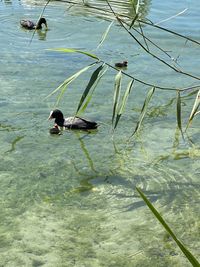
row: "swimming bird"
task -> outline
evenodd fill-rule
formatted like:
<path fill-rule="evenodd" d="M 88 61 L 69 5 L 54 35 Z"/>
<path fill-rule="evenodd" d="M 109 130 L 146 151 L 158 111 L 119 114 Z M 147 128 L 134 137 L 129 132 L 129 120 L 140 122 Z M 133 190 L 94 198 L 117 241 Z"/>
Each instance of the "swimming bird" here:
<path fill-rule="evenodd" d="M 115 63 L 115 67 L 122 68 L 124 68 L 128 66 L 128 61 L 125 61 L 121 62 Z"/>
<path fill-rule="evenodd" d="M 50 134 L 60 134 L 61 133 L 57 125 L 53 126 L 55 127 L 49 129 Z"/>
<path fill-rule="evenodd" d="M 75 129 L 86 130 L 95 129 L 99 126 L 98 125 L 96 122 L 87 120 L 83 118 L 75 116 L 73 117 L 64 118 L 63 114 L 60 110 L 56 109 L 52 111 L 51 111 L 48 119 L 51 120 L 51 119 L 55 119 L 55 124 L 61 127 L 64 127 L 68 129 Z"/>
<path fill-rule="evenodd" d="M 42 29 L 42 25 L 43 23 L 46 27 L 47 29 L 47 23 L 45 18 L 43 17 L 42 17 L 37 21 L 39 22 L 35 23 L 30 20 L 26 20 L 24 19 L 20 21 L 21 26 L 24 28 L 31 30 L 35 29 L 37 30 Z"/>

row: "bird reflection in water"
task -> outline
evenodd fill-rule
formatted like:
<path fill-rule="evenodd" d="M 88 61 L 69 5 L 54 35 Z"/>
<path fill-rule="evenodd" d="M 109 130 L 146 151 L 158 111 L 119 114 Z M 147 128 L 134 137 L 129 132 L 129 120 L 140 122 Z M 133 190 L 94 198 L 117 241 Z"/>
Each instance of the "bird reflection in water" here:
<path fill-rule="evenodd" d="M 95 178 L 97 173 L 97 172 L 95 169 L 95 167 L 92 159 L 87 149 L 83 140 L 88 134 L 92 134 L 89 132 L 81 137 L 79 132 L 73 132 L 76 134 L 77 138 L 80 143 L 80 147 L 83 152 L 83 154 L 88 163 L 88 165 L 91 170 L 93 174 L 88 176 L 88 174 L 86 173 L 81 172 L 79 167 L 77 167 L 75 161 L 72 161 L 74 168 L 77 172 L 80 175 L 85 177 L 80 181 L 80 185 L 72 190 L 74 192 L 84 192 L 89 191 L 94 189 L 94 185 L 91 182 L 91 180 Z"/>
<path fill-rule="evenodd" d="M 35 31 L 37 32 L 38 40 L 46 41 L 47 33 L 48 29 L 43 29 L 45 30 L 39 30 Z"/>

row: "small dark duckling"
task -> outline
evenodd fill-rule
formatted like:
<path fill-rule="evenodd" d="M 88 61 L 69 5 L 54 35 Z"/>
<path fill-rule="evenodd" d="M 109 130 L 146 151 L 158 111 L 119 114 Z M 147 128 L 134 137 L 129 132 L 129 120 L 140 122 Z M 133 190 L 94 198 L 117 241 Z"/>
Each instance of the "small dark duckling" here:
<path fill-rule="evenodd" d="M 55 119 L 55 123 L 57 126 L 64 127 L 68 129 L 73 129 L 88 130 L 95 129 L 99 126 L 98 125 L 96 122 L 87 120 L 77 116 L 73 117 L 64 118 L 63 114 L 60 110 L 56 109 L 52 111 L 51 111 L 48 119 L 51 120 L 51 119 Z"/>
<path fill-rule="evenodd" d="M 21 20 L 20 23 L 22 27 L 27 29 L 30 30 L 36 29 L 37 30 L 42 29 L 42 25 L 43 23 L 46 27 L 47 29 L 47 24 L 46 19 L 42 17 L 42 18 L 39 19 L 37 23 L 37 24 L 29 20 L 24 20 L 26 19 Z"/>
<path fill-rule="evenodd" d="M 60 134 L 60 131 L 57 125 L 54 126 L 54 127 L 49 130 L 50 134 Z"/>
<path fill-rule="evenodd" d="M 122 68 L 126 68 L 128 65 L 128 61 L 125 61 L 121 62 L 115 63 L 115 67 Z"/>

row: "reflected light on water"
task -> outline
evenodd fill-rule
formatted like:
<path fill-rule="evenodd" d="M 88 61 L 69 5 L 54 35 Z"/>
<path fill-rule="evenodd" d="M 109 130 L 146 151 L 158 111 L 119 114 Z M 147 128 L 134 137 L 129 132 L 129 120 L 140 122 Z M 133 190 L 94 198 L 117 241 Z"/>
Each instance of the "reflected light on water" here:
<path fill-rule="evenodd" d="M 94 51 L 101 57 L 112 63 L 128 59 L 129 64 L 126 72 L 159 83 L 181 85 L 186 81 L 181 77 L 177 79 L 162 66 L 158 65 L 137 47 L 118 26 L 114 24 L 105 43 L 95 51 L 102 34 L 108 26 L 106 14 L 95 11 L 86 6 L 82 8 L 75 6 L 68 10 L 68 6 L 65 1 L 51 1 L 44 12 L 49 26 L 49 31 L 37 31 L 31 43 L 32 31 L 22 30 L 19 24 L 19 20 L 26 17 L 36 21 L 46 1 L 0 1 L 0 22 L 2 26 L 0 33 L 0 62 L 1 84 L 0 107 L 1 120 L 0 125 L 1 156 L 0 165 L 0 242 L 1 250 L 0 261 L 3 266 L 48 266 L 126 267 L 139 266 L 188 266 L 188 262 L 174 244 L 150 212 L 134 188 L 139 186 L 148 198 L 162 214 L 180 239 L 198 256 L 199 250 L 199 226 L 198 215 L 200 191 L 199 184 L 199 140 L 199 127 L 197 118 L 190 129 L 187 141 L 181 139 L 180 133 L 176 128 L 176 94 L 157 90 L 151 101 L 139 134 L 129 141 L 138 120 L 148 88 L 135 83 L 125 111 L 113 136 L 111 127 L 115 71 L 108 71 L 94 92 L 92 101 L 85 112 L 86 117 L 99 122 L 100 126 L 95 133 L 64 131 L 62 135 L 53 136 L 48 133 L 52 125 L 46 119 L 54 106 L 56 97 L 45 97 L 69 77 L 93 61 L 84 55 L 57 53 L 46 49 L 52 48 L 65 47 Z M 59 106 L 66 114 L 74 114 L 91 74 L 86 72 L 70 85 Z M 155 29 L 146 27 L 145 32 L 152 36 L 153 40 L 176 53 L 183 46 L 189 59 L 186 63 L 193 70 L 197 68 L 190 58 L 197 58 L 196 48 L 184 44 Z M 166 12 L 165 17 L 170 16 L 167 11 L 170 4 L 163 1 L 143 1 L 141 7 L 142 16 L 154 18 L 159 10 Z M 190 113 L 195 94 L 182 97 L 182 106 L 185 119 Z M 124 14 L 129 15 L 133 12 L 129 3 L 112 1 L 113 7 Z M 105 1 L 95 1 L 95 7 L 105 8 Z M 123 78 L 122 94 L 126 88 L 127 79 Z M 183 2 L 179 1 L 175 3 L 181 10 Z M 85 4 L 93 5 L 94 1 L 85 1 Z M 188 17 L 191 26 L 193 22 L 193 17 Z"/>

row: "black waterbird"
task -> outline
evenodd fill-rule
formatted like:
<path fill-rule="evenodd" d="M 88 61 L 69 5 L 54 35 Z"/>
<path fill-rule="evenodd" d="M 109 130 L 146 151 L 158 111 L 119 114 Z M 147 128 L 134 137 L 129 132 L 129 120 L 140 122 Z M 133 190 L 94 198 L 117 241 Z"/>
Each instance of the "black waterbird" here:
<path fill-rule="evenodd" d="M 128 65 L 128 61 L 125 61 L 121 62 L 115 63 L 115 67 L 122 68 L 126 68 Z"/>
<path fill-rule="evenodd" d="M 88 130 L 95 129 L 99 126 L 98 125 L 96 122 L 84 119 L 85 118 L 77 117 L 78 116 L 64 118 L 63 114 L 60 110 L 56 109 L 52 111 L 51 111 L 48 119 L 51 120 L 51 119 L 55 119 L 55 125 L 57 125 L 60 127 L 64 127 L 68 129 L 73 129 Z"/>
<path fill-rule="evenodd" d="M 37 21 L 39 22 L 35 23 L 30 20 L 22 19 L 20 22 L 20 23 L 22 27 L 27 29 L 30 30 L 36 29 L 37 30 L 42 29 L 42 25 L 43 23 L 46 27 L 47 29 L 47 23 L 45 18 L 43 17 L 42 17 Z"/>
<path fill-rule="evenodd" d="M 57 125 L 54 126 L 54 127 L 49 130 L 50 134 L 61 134 L 61 133 Z"/>

